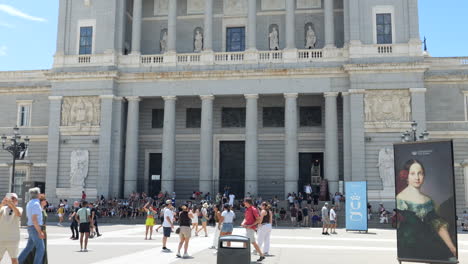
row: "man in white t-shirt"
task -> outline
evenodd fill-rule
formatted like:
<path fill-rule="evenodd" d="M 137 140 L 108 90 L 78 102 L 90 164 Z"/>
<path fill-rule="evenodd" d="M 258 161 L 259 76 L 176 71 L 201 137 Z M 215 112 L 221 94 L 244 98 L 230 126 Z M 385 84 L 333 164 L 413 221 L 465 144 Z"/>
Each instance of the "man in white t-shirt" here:
<path fill-rule="evenodd" d="M 0 205 L 0 261 L 6 252 L 10 255 L 12 264 L 18 263 L 17 257 L 19 252 L 20 232 L 20 221 L 23 210 L 19 207 L 16 207 L 18 203 L 18 196 L 14 193 L 8 193 L 2 201 Z"/>
<path fill-rule="evenodd" d="M 163 245 L 163 249 L 162 247 L 163 252 L 170 252 L 171 250 L 166 247 L 166 243 L 168 238 L 169 238 L 174 227 L 174 215 L 172 203 L 172 200 L 167 200 L 166 202 L 166 206 L 163 210 L 164 220 L 162 225 L 163 227 L 163 240 L 162 238 Z"/>
<path fill-rule="evenodd" d="M 235 197 L 234 193 L 230 193 L 229 196 L 229 205 L 232 206 L 234 205 L 234 201 Z"/>
<path fill-rule="evenodd" d="M 333 234 L 337 234 L 336 232 L 337 220 L 335 209 L 336 207 L 337 206 L 333 205 L 330 210 L 330 233 Z"/>

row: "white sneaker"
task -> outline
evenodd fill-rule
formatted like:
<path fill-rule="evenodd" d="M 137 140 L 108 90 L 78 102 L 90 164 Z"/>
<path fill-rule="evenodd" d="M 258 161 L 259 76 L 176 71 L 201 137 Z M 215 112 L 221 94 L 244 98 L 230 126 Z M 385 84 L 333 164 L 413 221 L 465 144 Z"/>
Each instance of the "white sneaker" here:
<path fill-rule="evenodd" d="M 178 254 L 177 252 L 176 257 L 181 258 L 181 254 L 179 252 Z"/>
<path fill-rule="evenodd" d="M 88 252 L 88 250 L 86 249 L 84 249 L 83 252 Z"/>
<path fill-rule="evenodd" d="M 189 258 L 191 257 L 187 254 L 189 253 L 185 253 L 183 256 L 184 259 Z"/>

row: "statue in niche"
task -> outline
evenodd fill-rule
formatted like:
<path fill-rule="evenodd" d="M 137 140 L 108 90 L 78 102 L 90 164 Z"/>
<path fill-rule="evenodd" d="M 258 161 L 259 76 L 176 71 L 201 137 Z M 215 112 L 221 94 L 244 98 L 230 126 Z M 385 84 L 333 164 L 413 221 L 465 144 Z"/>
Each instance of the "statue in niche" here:
<path fill-rule="evenodd" d="M 197 28 L 194 40 L 194 51 L 197 52 L 201 52 L 203 47 L 203 36 Z"/>
<path fill-rule="evenodd" d="M 270 50 L 279 50 L 279 43 L 278 36 L 278 32 L 275 26 L 274 28 L 273 26 L 272 31 L 273 32 L 269 33 Z"/>
<path fill-rule="evenodd" d="M 378 162 L 377 166 L 379 167 L 379 173 L 383 183 L 384 188 L 389 187 L 393 187 L 394 185 L 395 178 L 394 165 L 394 155 L 393 148 L 382 148 L 379 152 Z"/>
<path fill-rule="evenodd" d="M 309 25 L 306 34 L 306 43 L 305 48 L 307 49 L 311 49 L 315 48 L 316 42 L 317 42 L 317 38 L 315 33 L 311 25 Z"/>
<path fill-rule="evenodd" d="M 163 34 L 160 41 L 160 47 L 161 53 L 165 53 L 167 50 L 167 38 L 168 36 L 167 31 L 163 31 Z"/>
<path fill-rule="evenodd" d="M 83 190 L 85 187 L 85 181 L 88 175 L 89 159 L 89 154 L 88 150 L 75 150 L 71 152 L 70 165 L 70 189 Z"/>

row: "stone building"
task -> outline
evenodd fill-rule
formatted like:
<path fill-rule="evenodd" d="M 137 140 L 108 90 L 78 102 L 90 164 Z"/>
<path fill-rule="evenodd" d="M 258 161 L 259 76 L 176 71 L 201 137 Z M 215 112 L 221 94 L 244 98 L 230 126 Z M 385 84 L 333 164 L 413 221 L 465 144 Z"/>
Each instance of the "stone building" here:
<path fill-rule="evenodd" d="M 86 0 L 61 0 L 60 5 L 57 46 L 52 70 L 0 72 L 0 133 L 10 133 L 13 126 L 18 125 L 22 134 L 30 135 L 32 141 L 28 157 L 17 165 L 15 186 L 26 180 L 44 181 L 49 198 L 79 197 L 83 189 L 88 195 L 125 196 L 134 191 L 154 194 L 160 190 L 177 193 L 179 197 L 187 197 L 195 190 L 214 193 L 229 185 L 239 196 L 248 192 L 267 198 L 301 190 L 304 184 L 327 178 L 331 193 L 340 190 L 342 181 L 368 180 L 370 201 L 392 201 L 394 194 L 379 172 L 379 153 L 400 140 L 401 133 L 409 129 L 413 119 L 418 123 L 419 132 L 427 130 L 433 139 L 454 139 L 458 208 L 464 208 L 468 200 L 468 125 L 467 108 L 468 86 L 468 58 L 433 58 L 422 51 L 419 33 L 417 0 L 118 0 L 107 1 Z M 10 181 L 11 161 L 6 152 L 0 152 L 0 193 L 8 192 Z"/>

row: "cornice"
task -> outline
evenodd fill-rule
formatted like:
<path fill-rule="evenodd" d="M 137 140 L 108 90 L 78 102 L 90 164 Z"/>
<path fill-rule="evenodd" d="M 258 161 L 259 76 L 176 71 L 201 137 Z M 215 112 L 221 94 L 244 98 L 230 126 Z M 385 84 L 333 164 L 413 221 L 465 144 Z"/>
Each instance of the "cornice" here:
<path fill-rule="evenodd" d="M 448 74 L 443 74 L 445 75 L 440 74 L 438 75 L 433 75 L 425 76 L 424 80 L 426 81 L 424 82 L 431 82 L 450 83 L 468 83 L 468 74 L 454 74 L 456 75 Z"/>
<path fill-rule="evenodd" d="M 5 82 L 22 82 L 41 81 L 47 81 L 46 75 L 51 71 L 49 70 L 34 70 L 30 71 L 0 71 L 0 83 Z"/>
<path fill-rule="evenodd" d="M 48 80 L 52 82 L 68 81 L 72 81 L 95 80 L 116 80 L 119 76 L 120 75 L 118 71 L 99 71 L 95 72 L 51 72 L 46 74 Z"/>
<path fill-rule="evenodd" d="M 0 94 L 48 94 L 52 91 L 50 86 L 21 86 L 19 87 L 0 87 Z"/>
<path fill-rule="evenodd" d="M 342 66 L 345 72 L 352 73 L 377 73 L 400 72 L 419 72 L 423 73 L 429 69 L 430 65 L 429 63 L 413 62 L 415 63 L 388 63 L 366 64 L 346 64 Z"/>

